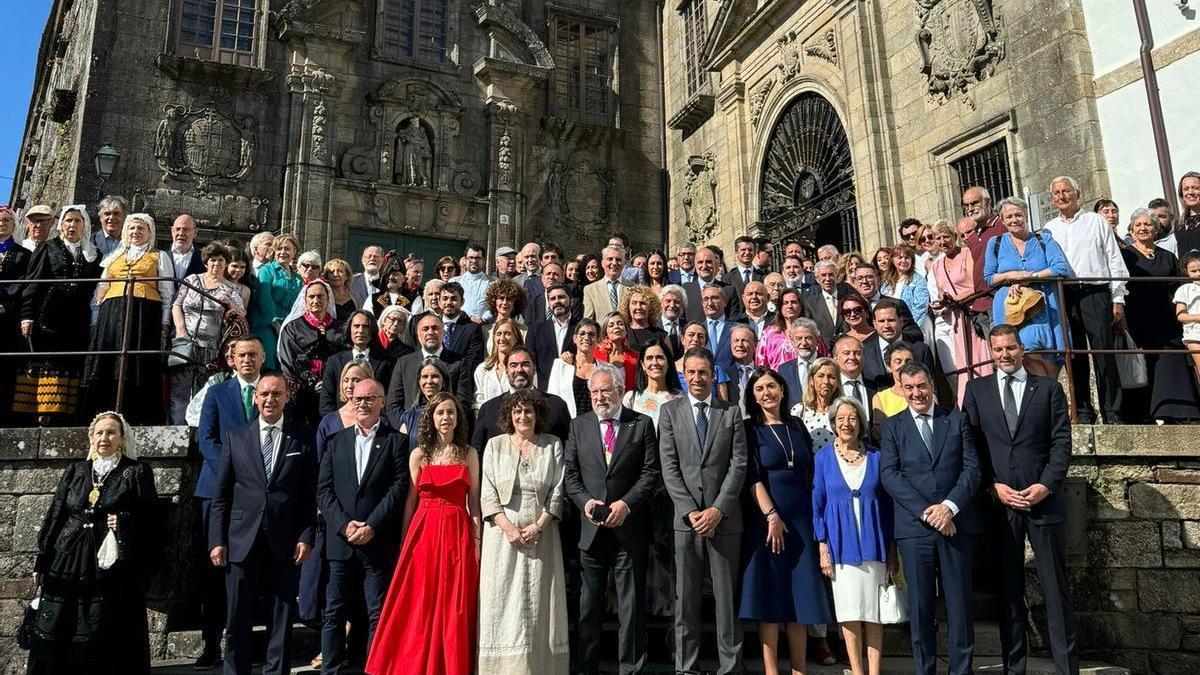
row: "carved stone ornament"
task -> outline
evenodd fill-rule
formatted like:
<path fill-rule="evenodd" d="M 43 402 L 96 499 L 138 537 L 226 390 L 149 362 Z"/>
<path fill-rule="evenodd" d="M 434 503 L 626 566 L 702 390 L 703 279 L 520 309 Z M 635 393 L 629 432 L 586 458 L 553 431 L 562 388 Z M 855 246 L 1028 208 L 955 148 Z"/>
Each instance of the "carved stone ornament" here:
<path fill-rule="evenodd" d="M 509 188 L 512 184 L 513 156 L 511 133 L 506 129 L 501 135 L 498 144 L 497 158 L 498 174 L 498 183 L 500 188 Z"/>
<path fill-rule="evenodd" d="M 255 161 L 257 150 L 254 118 L 244 115 L 230 116 L 211 106 L 166 105 L 164 109 L 165 117 L 158 125 L 155 138 L 154 153 L 159 166 L 164 172 L 164 180 L 195 180 L 198 190 L 207 191 L 212 183 L 238 183 L 248 175 Z"/>
<path fill-rule="evenodd" d="M 967 106 L 973 109 L 974 104 L 969 94 L 969 87 L 993 74 L 996 66 L 1005 56 L 1005 45 L 1000 39 L 1002 23 L 992 10 L 992 0 L 916 0 L 919 27 L 916 37 L 922 60 L 921 72 L 927 77 L 927 95 L 931 102 L 941 104 L 953 97 L 957 91 Z"/>
<path fill-rule="evenodd" d="M 749 98 L 749 119 L 752 126 L 757 128 L 770 93 L 774 86 L 775 82 L 774 78 L 768 78 L 753 90 Z"/>
<path fill-rule="evenodd" d="M 717 223 L 717 199 L 716 195 L 717 181 L 715 170 L 715 156 L 711 153 L 689 157 L 686 171 L 683 203 L 687 218 L 688 240 L 694 244 L 702 244 L 714 233 Z"/>
<path fill-rule="evenodd" d="M 255 232 L 266 228 L 268 223 L 270 200 L 254 196 L 209 193 L 199 189 L 185 190 L 161 188 L 157 189 L 138 189 L 133 193 L 133 211 L 154 213 L 161 224 L 168 225 L 175 216 L 182 213 L 187 213 L 193 216 L 201 227 L 229 231 L 244 231 Z"/>
<path fill-rule="evenodd" d="M 805 48 L 805 54 L 825 61 L 833 65 L 838 65 L 839 61 L 835 32 L 831 28 L 814 42 Z"/>
<path fill-rule="evenodd" d="M 802 50 L 799 35 L 794 31 L 790 31 L 776 41 L 780 50 L 780 61 L 778 67 L 782 74 L 782 82 L 786 83 L 801 73 L 802 65 Z"/>
<path fill-rule="evenodd" d="M 549 189 L 552 209 L 559 227 L 564 230 L 574 230 L 586 237 L 599 232 L 607 223 L 615 194 L 615 176 L 611 169 L 594 167 L 589 159 L 585 159 L 573 165 L 558 160 L 553 163 L 549 177 Z"/>

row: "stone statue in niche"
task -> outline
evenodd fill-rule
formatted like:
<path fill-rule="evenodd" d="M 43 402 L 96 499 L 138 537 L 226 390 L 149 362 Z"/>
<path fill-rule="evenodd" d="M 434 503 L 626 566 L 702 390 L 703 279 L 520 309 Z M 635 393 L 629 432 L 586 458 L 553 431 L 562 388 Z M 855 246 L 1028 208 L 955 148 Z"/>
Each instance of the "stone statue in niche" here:
<path fill-rule="evenodd" d="M 397 139 L 395 180 L 399 185 L 432 188 L 433 155 L 432 144 L 418 117 L 414 116 L 401 123 Z"/>

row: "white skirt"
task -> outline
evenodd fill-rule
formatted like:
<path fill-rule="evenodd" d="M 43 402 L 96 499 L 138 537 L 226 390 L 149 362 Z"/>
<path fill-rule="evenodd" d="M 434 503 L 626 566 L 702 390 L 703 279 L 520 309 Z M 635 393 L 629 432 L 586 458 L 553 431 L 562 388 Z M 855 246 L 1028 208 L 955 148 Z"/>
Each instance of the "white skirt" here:
<path fill-rule="evenodd" d="M 872 623 L 880 623 L 880 611 L 879 600 L 881 587 L 885 585 L 887 577 L 886 566 L 881 562 L 867 561 L 857 565 L 835 565 L 835 573 L 832 585 L 836 621 L 840 623 L 860 621 Z"/>

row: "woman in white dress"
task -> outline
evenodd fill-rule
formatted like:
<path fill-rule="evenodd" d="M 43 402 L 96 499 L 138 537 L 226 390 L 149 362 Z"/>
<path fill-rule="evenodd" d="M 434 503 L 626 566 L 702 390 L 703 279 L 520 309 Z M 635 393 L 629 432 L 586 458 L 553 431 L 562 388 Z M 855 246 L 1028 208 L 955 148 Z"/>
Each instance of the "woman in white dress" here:
<path fill-rule="evenodd" d="M 892 504 L 879 479 L 879 451 L 867 444 L 867 413 L 860 403 L 851 397 L 840 397 L 830 405 L 828 417 L 837 437 L 817 452 L 814 462 L 813 489 L 814 538 L 818 541 L 821 571 L 832 581 L 835 616 L 841 627 L 852 675 L 864 675 L 862 656 L 864 643 L 867 651 L 867 675 L 880 675 L 883 628 L 880 618 L 880 591 L 897 567 L 892 516 Z"/>
<path fill-rule="evenodd" d="M 802 402 L 792 407 L 791 415 L 800 419 L 808 430 L 813 442 L 813 448 L 820 448 L 832 442 L 834 437 L 828 414 L 830 404 L 836 399 L 842 396 L 839 368 L 833 360 L 826 356 L 815 360 L 809 370 L 808 380 Z"/>
<path fill-rule="evenodd" d="M 566 602 L 566 581 L 558 528 L 564 506 L 563 479 L 563 449 L 560 439 L 543 431 L 548 419 L 546 403 L 541 393 L 530 388 L 512 393 L 503 403 L 498 421 L 505 434 L 491 438 L 482 457 L 480 502 L 485 523 L 482 541 L 481 563 L 489 572 L 480 576 L 478 672 L 501 675 L 565 675 L 569 668 L 569 653 Z"/>
<path fill-rule="evenodd" d="M 510 318 L 502 318 L 492 325 L 488 356 L 474 370 L 475 393 L 474 408 L 477 412 L 482 404 L 491 399 L 511 390 L 506 373 L 506 364 L 508 356 L 514 347 L 523 345 L 523 334 L 516 321 Z"/>

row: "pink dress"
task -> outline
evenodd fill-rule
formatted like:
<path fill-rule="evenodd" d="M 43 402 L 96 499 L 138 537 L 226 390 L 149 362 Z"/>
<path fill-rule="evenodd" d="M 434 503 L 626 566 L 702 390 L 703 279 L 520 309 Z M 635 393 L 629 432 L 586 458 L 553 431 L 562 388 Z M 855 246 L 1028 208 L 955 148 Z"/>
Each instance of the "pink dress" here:
<path fill-rule="evenodd" d="M 974 368 L 973 373 L 963 372 L 948 378 L 956 390 L 958 405 L 962 407 L 966 382 L 970 378 L 987 376 L 993 369 L 988 342 L 977 335 L 969 318 L 961 309 L 954 308 L 942 315 L 950 323 L 953 333 L 955 369 L 963 368 L 971 363 L 987 362 Z M 968 291 L 975 293 L 973 277 L 968 267 L 971 253 L 964 248 L 952 260 L 947 256 L 941 256 L 934 262 L 933 271 L 940 290 L 955 296 Z"/>

